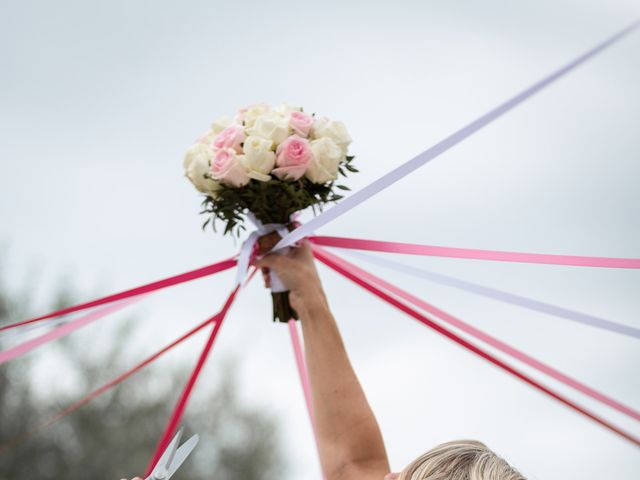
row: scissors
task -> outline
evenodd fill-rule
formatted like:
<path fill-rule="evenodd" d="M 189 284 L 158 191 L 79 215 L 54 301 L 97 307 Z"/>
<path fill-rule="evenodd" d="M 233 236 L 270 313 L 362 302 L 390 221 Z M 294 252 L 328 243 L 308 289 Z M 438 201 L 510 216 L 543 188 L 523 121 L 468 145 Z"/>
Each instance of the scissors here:
<path fill-rule="evenodd" d="M 178 448 L 177 448 L 183 433 L 183 428 L 181 428 L 174 437 L 158 461 L 150 475 L 144 480 L 169 480 L 194 449 L 199 441 L 199 437 L 197 434 L 193 436 Z"/>

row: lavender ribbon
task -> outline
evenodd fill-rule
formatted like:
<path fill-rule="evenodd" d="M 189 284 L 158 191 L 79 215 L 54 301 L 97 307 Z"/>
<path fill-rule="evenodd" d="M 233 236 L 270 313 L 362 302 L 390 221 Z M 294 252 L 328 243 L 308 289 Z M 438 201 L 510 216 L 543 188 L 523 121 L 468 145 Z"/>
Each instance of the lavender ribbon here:
<path fill-rule="evenodd" d="M 418 278 L 454 288 L 535 311 L 551 315 L 594 327 L 632 337 L 640 338 L 640 329 L 558 306 L 515 294 L 474 283 L 411 266 L 402 263 L 372 255 L 345 249 L 340 249 L 346 254 L 357 259 Z"/>
<path fill-rule="evenodd" d="M 314 218 L 304 225 L 294 230 L 284 237 L 274 246 L 274 250 L 286 247 L 307 236 L 313 231 L 323 226 L 382 191 L 425 164 L 456 145 L 559 79 L 619 40 L 634 30 L 640 25 L 640 21 L 637 20 L 632 24 L 539 81 L 500 105 L 444 139 L 412 159 L 389 172 L 328 210 Z"/>

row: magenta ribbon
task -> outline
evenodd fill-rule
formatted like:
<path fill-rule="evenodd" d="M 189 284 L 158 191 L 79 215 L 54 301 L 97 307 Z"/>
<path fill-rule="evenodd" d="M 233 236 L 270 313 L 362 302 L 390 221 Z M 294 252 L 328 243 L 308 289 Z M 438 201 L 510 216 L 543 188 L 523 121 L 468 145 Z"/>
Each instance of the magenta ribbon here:
<path fill-rule="evenodd" d="M 334 270 L 415 319 L 444 336 L 509 373 L 592 420 L 640 447 L 640 439 L 616 426 L 598 415 L 590 411 L 519 370 L 487 351 L 474 344 L 452 331 L 429 318 L 380 288 L 363 276 L 357 270 L 352 270 L 350 265 L 321 249 L 314 247 L 314 254 L 316 258 Z"/>
<path fill-rule="evenodd" d="M 154 353 L 116 377 L 83 397 L 56 414 L 42 422 L 32 429 L 24 432 L 8 440 L 0 445 L 0 452 L 15 445 L 67 416 L 101 395 L 115 387 L 141 370 L 210 324 L 218 321 L 222 313 L 218 313 L 199 324 L 172 342 Z"/>
<path fill-rule="evenodd" d="M 0 327 L 0 331 L 7 330 L 40 321 L 83 310 L 93 307 L 106 304 L 155 291 L 214 274 L 231 268 L 238 264 L 236 260 L 231 258 L 220 262 L 150 283 L 104 297 L 88 302 L 68 307 L 43 315 L 8 325 Z"/>
<path fill-rule="evenodd" d="M 625 258 L 581 256 L 500 251 L 438 246 L 351 238 L 328 236 L 310 236 L 309 240 L 318 245 L 342 248 L 414 255 L 430 256 L 523 263 L 546 264 L 588 267 L 613 268 L 640 269 L 640 258 Z"/>
<path fill-rule="evenodd" d="M 508 355 L 570 387 L 640 422 L 640 412 L 633 409 L 621 403 L 540 361 L 471 325 L 382 279 L 345 260 L 322 249 L 321 252 L 336 262 L 370 282 L 383 288 L 401 298 L 457 328 Z"/>
<path fill-rule="evenodd" d="M 173 437 L 181 420 L 198 378 L 208 358 L 222 325 L 231 306 L 241 286 L 237 284 L 234 289 L 228 297 L 220 312 L 215 316 L 215 323 L 206 343 L 187 381 L 159 440 L 153 455 L 149 463 L 145 475 L 145 479 L 149 476 Z M 253 276 L 255 270 L 249 275 L 249 281 Z"/>

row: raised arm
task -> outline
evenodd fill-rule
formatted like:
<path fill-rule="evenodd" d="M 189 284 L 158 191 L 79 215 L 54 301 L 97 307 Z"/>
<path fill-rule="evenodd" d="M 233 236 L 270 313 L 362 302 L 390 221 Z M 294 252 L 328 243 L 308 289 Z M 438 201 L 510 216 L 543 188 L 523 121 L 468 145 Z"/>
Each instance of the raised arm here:
<path fill-rule="evenodd" d="M 380 429 L 350 362 L 334 318 L 330 311 L 314 262 L 310 246 L 305 240 L 299 248 L 294 248 L 286 255 L 271 254 L 257 261 L 256 266 L 273 269 L 290 291 L 290 302 L 300 317 L 304 338 L 306 360 L 313 394 L 313 402 L 322 468 L 328 480 L 381 480 L 389 471 L 388 461 Z"/>

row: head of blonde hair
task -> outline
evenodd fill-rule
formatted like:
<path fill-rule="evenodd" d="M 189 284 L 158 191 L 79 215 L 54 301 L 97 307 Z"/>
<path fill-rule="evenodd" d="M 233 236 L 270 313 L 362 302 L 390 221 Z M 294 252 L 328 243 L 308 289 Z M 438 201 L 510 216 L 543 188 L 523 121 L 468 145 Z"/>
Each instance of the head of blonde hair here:
<path fill-rule="evenodd" d="M 415 460 L 399 474 L 398 480 L 525 480 L 527 479 L 482 443 L 474 440 L 458 440 L 442 444 L 430 450 Z"/>

